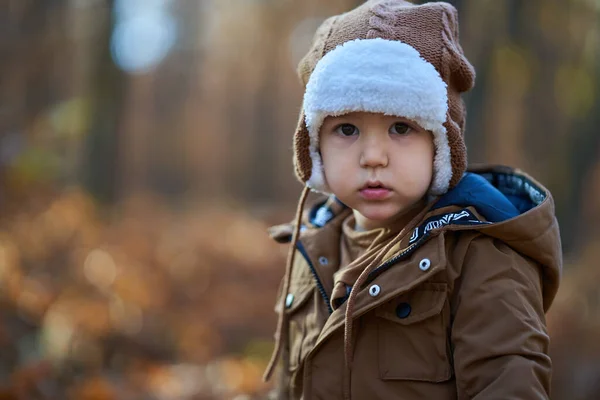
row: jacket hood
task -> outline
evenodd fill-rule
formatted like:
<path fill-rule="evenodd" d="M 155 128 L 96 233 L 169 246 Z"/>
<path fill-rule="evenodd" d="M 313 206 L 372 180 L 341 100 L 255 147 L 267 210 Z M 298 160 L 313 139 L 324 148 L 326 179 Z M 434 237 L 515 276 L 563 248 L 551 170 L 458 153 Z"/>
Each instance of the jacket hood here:
<path fill-rule="evenodd" d="M 524 256 L 534 260 L 540 264 L 543 287 L 544 309 L 547 311 L 555 297 L 562 272 L 562 250 L 558 224 L 555 215 L 554 201 L 549 190 L 523 172 L 515 169 L 497 166 L 472 168 L 463 178 L 457 187 L 449 192 L 438 201 L 433 208 L 443 208 L 453 204 L 463 207 L 473 207 L 486 223 L 474 228 L 486 235 L 502 241 Z"/>

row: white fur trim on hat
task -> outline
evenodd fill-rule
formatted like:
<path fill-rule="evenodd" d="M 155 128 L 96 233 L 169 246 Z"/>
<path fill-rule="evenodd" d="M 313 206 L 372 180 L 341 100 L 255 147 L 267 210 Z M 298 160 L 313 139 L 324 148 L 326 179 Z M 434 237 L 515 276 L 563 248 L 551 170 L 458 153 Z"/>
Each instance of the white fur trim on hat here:
<path fill-rule="evenodd" d="M 436 151 L 434 162 L 434 178 L 429 193 L 435 195 L 447 192 L 452 173 L 449 143 L 444 125 L 448 109 L 447 86 L 433 65 L 423 59 L 417 50 L 405 43 L 378 38 L 354 40 L 344 43 L 328 53 L 318 62 L 306 86 L 303 107 L 310 139 L 310 154 L 312 161 L 311 176 L 306 185 L 317 191 L 330 192 L 324 175 L 322 161 L 319 151 L 319 130 L 326 116 L 337 116 L 358 111 L 371 112 L 399 116 L 415 121 L 423 128 L 432 132 Z"/>

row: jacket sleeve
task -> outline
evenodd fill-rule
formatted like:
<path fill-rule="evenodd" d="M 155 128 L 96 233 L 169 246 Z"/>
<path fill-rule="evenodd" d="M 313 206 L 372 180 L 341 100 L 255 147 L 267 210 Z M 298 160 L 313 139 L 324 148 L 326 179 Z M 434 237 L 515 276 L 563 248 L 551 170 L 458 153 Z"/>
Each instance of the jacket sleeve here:
<path fill-rule="evenodd" d="M 485 236 L 479 236 L 471 241 L 464 258 L 460 275 L 455 282 L 451 303 L 453 314 L 451 334 L 458 399 L 504 399 L 549 399 L 552 361 L 548 355 L 549 337 L 547 331 L 542 301 L 542 286 L 540 272 L 540 265 L 520 255 L 504 243 Z"/>

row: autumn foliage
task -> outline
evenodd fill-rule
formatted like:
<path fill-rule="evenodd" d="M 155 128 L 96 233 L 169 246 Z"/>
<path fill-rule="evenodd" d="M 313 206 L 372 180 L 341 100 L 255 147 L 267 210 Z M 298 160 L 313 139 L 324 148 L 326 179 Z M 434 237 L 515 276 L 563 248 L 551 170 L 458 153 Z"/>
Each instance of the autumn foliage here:
<path fill-rule="evenodd" d="M 10 373 L 9 384 L 4 388 L 5 398 L 24 399 L 134 399 L 152 395 L 159 399 L 227 399 L 239 394 L 257 395 L 266 389 L 260 378 L 268 356 L 275 322 L 273 304 L 282 269 L 283 253 L 266 235 L 266 225 L 241 210 L 209 206 L 177 214 L 148 197 L 131 198 L 109 218 L 100 218 L 99 210 L 88 196 L 78 191 L 70 191 L 57 197 L 25 204 L 13 215 L 5 216 L 0 233 L 0 316 L 1 370 Z"/>

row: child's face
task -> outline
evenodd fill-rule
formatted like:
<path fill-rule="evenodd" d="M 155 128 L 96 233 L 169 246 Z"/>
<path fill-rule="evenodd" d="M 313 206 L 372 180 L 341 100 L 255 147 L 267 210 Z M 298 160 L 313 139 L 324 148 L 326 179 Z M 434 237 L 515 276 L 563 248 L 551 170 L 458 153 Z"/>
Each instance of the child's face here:
<path fill-rule="evenodd" d="M 320 131 L 320 148 L 326 180 L 334 195 L 354 211 L 358 228 L 369 229 L 383 226 L 412 207 L 425 197 L 432 180 L 434 149 L 432 134 L 411 121 L 406 119 L 377 113 L 354 112 L 343 116 L 326 118 Z"/>

